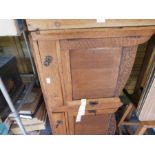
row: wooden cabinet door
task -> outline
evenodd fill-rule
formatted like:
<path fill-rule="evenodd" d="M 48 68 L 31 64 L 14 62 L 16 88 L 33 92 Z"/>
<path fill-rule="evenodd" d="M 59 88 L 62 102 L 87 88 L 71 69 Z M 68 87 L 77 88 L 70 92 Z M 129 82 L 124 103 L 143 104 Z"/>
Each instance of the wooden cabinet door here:
<path fill-rule="evenodd" d="M 65 100 L 78 100 L 82 98 L 99 98 L 119 96 L 130 74 L 136 53 L 137 49 L 137 46 L 132 46 L 134 43 L 131 38 L 104 38 L 100 39 L 82 39 L 60 40 L 60 49 L 62 65 L 62 69 L 64 82 L 64 88 Z M 126 42 L 128 47 L 123 46 Z"/>
<path fill-rule="evenodd" d="M 107 98 L 114 97 L 119 95 L 126 82 L 131 71 L 135 56 L 136 52 L 137 46 L 130 46 L 129 42 L 128 45 L 129 47 L 122 47 L 122 41 L 117 38 L 111 38 L 93 39 L 78 39 L 60 40 L 60 52 L 62 67 L 62 72 L 64 83 L 64 104 L 72 100 L 74 105 L 75 101 L 83 99 L 81 98 L 90 99 Z M 75 120 L 76 113 L 69 112 L 69 128 L 71 134 L 108 134 L 110 130 L 109 125 L 112 116 L 114 123 L 115 121 L 114 114 L 105 114 L 104 112 L 100 114 L 91 115 L 87 115 L 83 116 L 80 123 L 76 123 Z M 124 37 L 124 43 L 126 41 Z"/>
<path fill-rule="evenodd" d="M 98 48 L 97 44 L 98 42 L 95 40 L 87 39 L 89 40 L 83 40 L 82 43 L 80 39 L 79 42 L 77 42 L 71 41 L 72 44 L 70 45 L 70 41 L 62 41 L 60 42 L 61 52 L 61 56 L 63 72 L 64 82 L 65 84 L 66 100 L 78 100 L 82 98 L 88 98 L 86 99 L 96 98 L 111 97 L 115 96 L 115 90 L 117 83 L 119 71 L 120 61 L 121 60 L 122 48 L 120 47 L 105 47 L 103 46 Z M 85 43 L 88 46 L 84 47 Z M 94 47 L 92 45 L 93 43 Z M 78 45 L 79 47 L 76 46 Z"/>
<path fill-rule="evenodd" d="M 104 111 L 100 110 L 92 111 L 90 110 L 85 112 L 87 113 L 83 116 L 82 117 L 80 122 L 76 122 L 76 118 L 77 112 L 71 112 L 68 114 L 69 118 L 69 122 L 70 134 L 81 135 L 110 135 L 115 134 L 116 127 L 116 123 L 114 113 L 109 113 L 108 111 L 102 110 Z"/>

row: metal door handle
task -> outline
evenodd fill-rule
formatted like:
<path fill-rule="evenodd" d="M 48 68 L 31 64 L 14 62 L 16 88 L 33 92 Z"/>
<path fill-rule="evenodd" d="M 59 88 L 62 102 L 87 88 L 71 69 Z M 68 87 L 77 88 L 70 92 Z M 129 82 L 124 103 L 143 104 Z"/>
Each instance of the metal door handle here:
<path fill-rule="evenodd" d="M 88 113 L 94 113 L 92 114 L 96 115 L 96 110 L 88 110 Z"/>

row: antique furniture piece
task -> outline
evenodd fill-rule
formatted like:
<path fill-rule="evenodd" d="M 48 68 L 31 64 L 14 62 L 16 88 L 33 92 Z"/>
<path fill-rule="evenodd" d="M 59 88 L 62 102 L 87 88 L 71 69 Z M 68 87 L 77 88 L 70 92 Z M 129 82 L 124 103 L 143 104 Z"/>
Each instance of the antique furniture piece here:
<path fill-rule="evenodd" d="M 116 125 L 115 116 L 114 114 L 122 104 L 119 98 L 119 96 L 129 77 L 135 58 L 138 45 L 145 42 L 154 34 L 155 30 L 155 24 L 155 20 L 106 20 L 102 23 L 97 23 L 96 20 L 26 20 L 29 31 L 32 31 L 29 36 L 34 58 L 38 72 L 45 100 L 50 121 L 52 128 L 53 134 L 115 134 Z M 75 121 L 81 103 L 81 99 L 86 99 L 86 111 L 80 122 Z"/>

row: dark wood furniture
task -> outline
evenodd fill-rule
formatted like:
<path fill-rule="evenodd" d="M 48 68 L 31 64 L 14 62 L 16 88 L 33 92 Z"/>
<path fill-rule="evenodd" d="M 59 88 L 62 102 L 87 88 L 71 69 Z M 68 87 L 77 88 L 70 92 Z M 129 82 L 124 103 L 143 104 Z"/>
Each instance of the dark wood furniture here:
<path fill-rule="evenodd" d="M 38 72 L 47 108 L 50 121 L 52 128 L 53 134 L 115 134 L 116 123 L 114 114 L 122 104 L 119 98 L 119 96 L 129 77 L 135 58 L 138 45 L 144 43 L 152 36 L 155 31 L 155 26 L 147 26 L 150 25 L 155 25 L 155 21 L 139 20 L 139 24 L 136 20 L 108 20 L 104 23 L 96 23 L 96 20 L 27 20 L 28 29 L 35 32 L 30 32 L 30 40 L 36 65 Z M 86 112 L 81 121 L 82 122 L 76 123 L 75 120 L 82 98 L 87 99 Z"/>

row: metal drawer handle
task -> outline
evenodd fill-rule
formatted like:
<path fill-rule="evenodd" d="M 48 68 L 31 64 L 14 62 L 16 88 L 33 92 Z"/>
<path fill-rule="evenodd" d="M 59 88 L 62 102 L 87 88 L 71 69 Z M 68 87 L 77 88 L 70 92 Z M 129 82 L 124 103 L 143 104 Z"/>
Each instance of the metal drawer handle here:
<path fill-rule="evenodd" d="M 90 101 L 89 104 L 90 106 L 94 106 L 98 104 L 98 101 Z"/>
<path fill-rule="evenodd" d="M 96 113 L 96 110 L 88 110 L 89 113 Z"/>
<path fill-rule="evenodd" d="M 46 66 L 47 68 L 47 65 L 48 67 L 51 62 L 52 62 L 53 58 L 52 56 L 46 56 L 44 60 L 44 64 L 43 62 L 44 66 Z"/>
<path fill-rule="evenodd" d="M 88 113 L 92 113 L 96 115 L 96 110 L 88 110 Z"/>
<path fill-rule="evenodd" d="M 60 127 L 59 126 L 63 124 L 63 121 L 61 120 L 57 120 L 56 124 L 56 128 Z"/>

